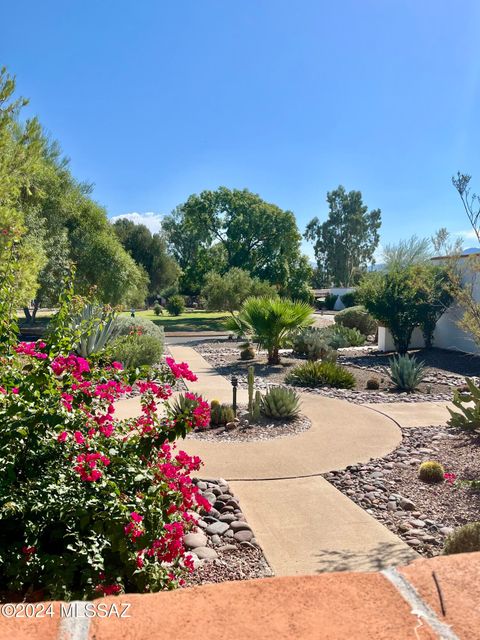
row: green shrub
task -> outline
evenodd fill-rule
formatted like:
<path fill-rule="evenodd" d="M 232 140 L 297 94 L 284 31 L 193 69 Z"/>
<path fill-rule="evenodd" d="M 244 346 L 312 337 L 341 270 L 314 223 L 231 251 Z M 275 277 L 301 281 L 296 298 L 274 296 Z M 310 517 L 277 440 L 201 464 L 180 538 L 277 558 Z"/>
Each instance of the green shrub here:
<path fill-rule="evenodd" d="M 376 332 L 377 327 L 377 323 L 373 317 L 369 314 L 363 306 L 353 306 L 340 311 L 335 316 L 335 323 L 351 329 L 356 329 L 365 336 L 368 336 Z"/>
<path fill-rule="evenodd" d="M 462 412 L 459 413 L 448 408 L 451 417 L 448 422 L 448 425 L 470 431 L 476 431 L 480 429 L 480 389 L 475 385 L 471 379 L 466 378 L 466 383 L 467 391 L 460 390 L 456 389 L 454 392 L 453 401 L 454 406 Z"/>
<path fill-rule="evenodd" d="M 293 339 L 292 344 L 294 352 L 300 355 L 306 356 L 309 360 L 314 361 L 320 359 L 331 359 L 333 356 L 331 348 L 325 339 L 322 329 L 312 327 L 308 327 L 296 334 Z"/>
<path fill-rule="evenodd" d="M 446 540 L 443 553 L 447 555 L 461 553 L 477 552 L 480 551 L 480 522 L 473 522 L 456 529 Z"/>
<path fill-rule="evenodd" d="M 366 385 L 366 389 L 371 390 L 378 390 L 380 387 L 380 383 L 378 379 L 376 378 L 371 378 L 367 380 Z"/>
<path fill-rule="evenodd" d="M 335 304 L 338 298 L 338 295 L 327 293 L 325 297 L 324 304 L 326 309 L 329 310 L 333 310 L 335 306 Z"/>
<path fill-rule="evenodd" d="M 356 293 L 355 291 L 351 291 L 342 295 L 340 298 L 345 308 L 355 307 L 356 303 Z"/>
<path fill-rule="evenodd" d="M 427 461 L 422 463 L 419 467 L 419 477 L 422 481 L 429 482 L 443 482 L 444 478 L 445 470 L 442 464 L 436 461 Z"/>
<path fill-rule="evenodd" d="M 286 376 L 286 383 L 293 385 L 314 388 L 322 386 L 329 386 L 337 388 L 352 389 L 355 385 L 355 379 L 352 373 L 335 363 L 323 361 L 325 362 L 308 362 L 293 368 Z"/>
<path fill-rule="evenodd" d="M 415 357 L 410 357 L 407 355 L 400 355 L 398 356 L 394 356 L 390 361 L 390 377 L 392 381 L 398 389 L 410 392 L 414 391 L 424 378 L 424 365 L 422 362 L 418 362 Z"/>
<path fill-rule="evenodd" d="M 151 335 L 134 333 L 133 334 L 120 337 L 113 341 L 110 348 L 111 359 L 121 362 L 126 369 L 135 369 L 144 366 L 152 366 L 159 363 L 162 357 L 163 351 L 163 342 Z"/>
<path fill-rule="evenodd" d="M 365 336 L 356 329 L 353 329 L 345 327 L 340 324 L 333 324 L 320 330 L 329 347 L 335 350 L 343 348 L 362 346 L 365 342 Z"/>
<path fill-rule="evenodd" d="M 114 328 L 114 337 L 131 335 L 133 333 L 141 333 L 145 335 L 149 335 L 164 343 L 164 329 L 153 322 L 152 321 L 142 317 L 120 316 L 116 318 Z"/>
<path fill-rule="evenodd" d="M 267 417 L 277 419 L 292 419 L 298 415 L 300 407 L 299 406 L 300 402 L 298 394 L 293 390 L 282 387 L 273 387 L 264 395 L 261 401 L 261 412 Z"/>
<path fill-rule="evenodd" d="M 158 316 L 162 315 L 163 311 L 163 310 L 162 306 L 158 303 L 154 305 L 153 310 L 155 315 Z"/>
<path fill-rule="evenodd" d="M 178 316 L 182 314 L 185 310 L 185 301 L 183 296 L 177 294 L 172 296 L 168 299 L 166 304 L 166 308 L 170 315 L 174 316 Z"/>

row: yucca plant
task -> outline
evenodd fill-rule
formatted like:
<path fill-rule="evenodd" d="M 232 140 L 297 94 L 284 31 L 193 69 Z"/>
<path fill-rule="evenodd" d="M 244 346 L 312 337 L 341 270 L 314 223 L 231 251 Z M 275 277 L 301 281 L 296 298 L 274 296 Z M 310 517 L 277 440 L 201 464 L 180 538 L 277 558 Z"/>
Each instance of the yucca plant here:
<path fill-rule="evenodd" d="M 229 319 L 226 323 L 228 329 L 240 335 L 251 335 L 252 341 L 268 351 L 268 364 L 276 364 L 280 363 L 279 349 L 287 344 L 293 333 L 300 328 L 312 324 L 313 320 L 312 316 L 313 310 L 311 306 L 306 303 L 293 301 L 285 298 L 249 297 L 244 303 L 240 312 L 237 317 Z"/>
<path fill-rule="evenodd" d="M 454 411 L 447 407 L 451 417 L 447 423 L 451 426 L 456 427 L 470 431 L 475 431 L 480 430 L 480 388 L 476 386 L 470 378 L 466 378 L 467 391 L 463 392 L 455 389 L 453 399 L 453 404 L 461 413 Z"/>
<path fill-rule="evenodd" d="M 77 353 L 82 357 L 87 358 L 93 354 L 97 354 L 105 348 L 114 335 L 116 314 L 113 310 L 92 304 L 86 304 L 77 316 L 73 316 L 71 321 L 72 327 L 80 331 L 80 338 L 76 348 Z"/>
<path fill-rule="evenodd" d="M 266 417 L 270 417 L 276 419 L 292 419 L 298 415 L 300 408 L 300 402 L 298 394 L 293 390 L 282 387 L 273 387 L 262 397 L 261 404 L 261 411 Z"/>
<path fill-rule="evenodd" d="M 322 386 L 330 386 L 336 388 L 352 389 L 355 385 L 355 378 L 352 373 L 347 370 L 343 367 L 332 362 L 324 361 L 318 362 L 307 362 L 292 369 L 286 376 L 285 381 L 294 386 L 298 386 L 314 388 Z"/>
<path fill-rule="evenodd" d="M 390 361 L 390 377 L 392 381 L 398 389 L 410 392 L 414 391 L 422 381 L 424 376 L 425 370 L 423 362 L 418 362 L 415 357 L 410 357 L 407 355 L 399 355 L 393 357 Z"/>

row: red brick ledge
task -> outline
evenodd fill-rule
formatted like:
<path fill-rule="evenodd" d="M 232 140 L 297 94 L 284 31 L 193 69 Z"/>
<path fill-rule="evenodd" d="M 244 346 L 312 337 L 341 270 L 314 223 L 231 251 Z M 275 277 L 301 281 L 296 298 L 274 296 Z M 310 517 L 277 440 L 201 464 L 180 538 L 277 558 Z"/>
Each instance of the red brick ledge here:
<path fill-rule="evenodd" d="M 170 592 L 141 595 L 132 594 L 106 598 L 89 603 L 78 603 L 77 616 L 68 617 L 66 613 L 74 614 L 75 604 L 52 603 L 52 616 L 30 619 L 0 617 L 0 638 L 11 640 L 218 640 L 228 638 L 244 638 L 263 640 L 293 639 L 298 640 L 423 640 L 444 639 L 480 640 L 480 552 L 416 561 L 406 567 L 381 573 L 333 573 L 310 576 L 270 578 L 259 580 L 208 585 Z M 84 606 L 97 613 L 96 617 L 81 616 Z"/>

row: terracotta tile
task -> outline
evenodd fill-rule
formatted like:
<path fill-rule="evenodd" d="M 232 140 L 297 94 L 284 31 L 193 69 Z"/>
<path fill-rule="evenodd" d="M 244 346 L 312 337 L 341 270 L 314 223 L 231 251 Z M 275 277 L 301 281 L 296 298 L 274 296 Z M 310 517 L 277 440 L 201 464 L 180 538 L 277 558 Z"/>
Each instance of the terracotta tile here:
<path fill-rule="evenodd" d="M 480 640 L 480 553 L 472 553 L 437 557 L 427 560 L 421 559 L 400 570 L 403 574 L 417 590 L 424 599 L 436 613 L 439 619 L 451 625 L 456 634 L 461 638 L 467 640 Z M 436 575 L 442 594 L 446 616 L 443 616 L 438 591 L 432 573 Z"/>

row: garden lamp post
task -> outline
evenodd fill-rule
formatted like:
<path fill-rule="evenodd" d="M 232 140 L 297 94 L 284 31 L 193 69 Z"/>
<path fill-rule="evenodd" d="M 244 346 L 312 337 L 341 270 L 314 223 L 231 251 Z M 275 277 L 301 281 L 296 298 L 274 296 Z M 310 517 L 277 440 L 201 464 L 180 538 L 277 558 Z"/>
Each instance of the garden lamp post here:
<path fill-rule="evenodd" d="M 235 416 L 236 418 L 237 412 L 237 394 L 238 380 L 236 376 L 232 374 L 231 380 L 233 396 L 233 400 L 232 405 Z"/>

